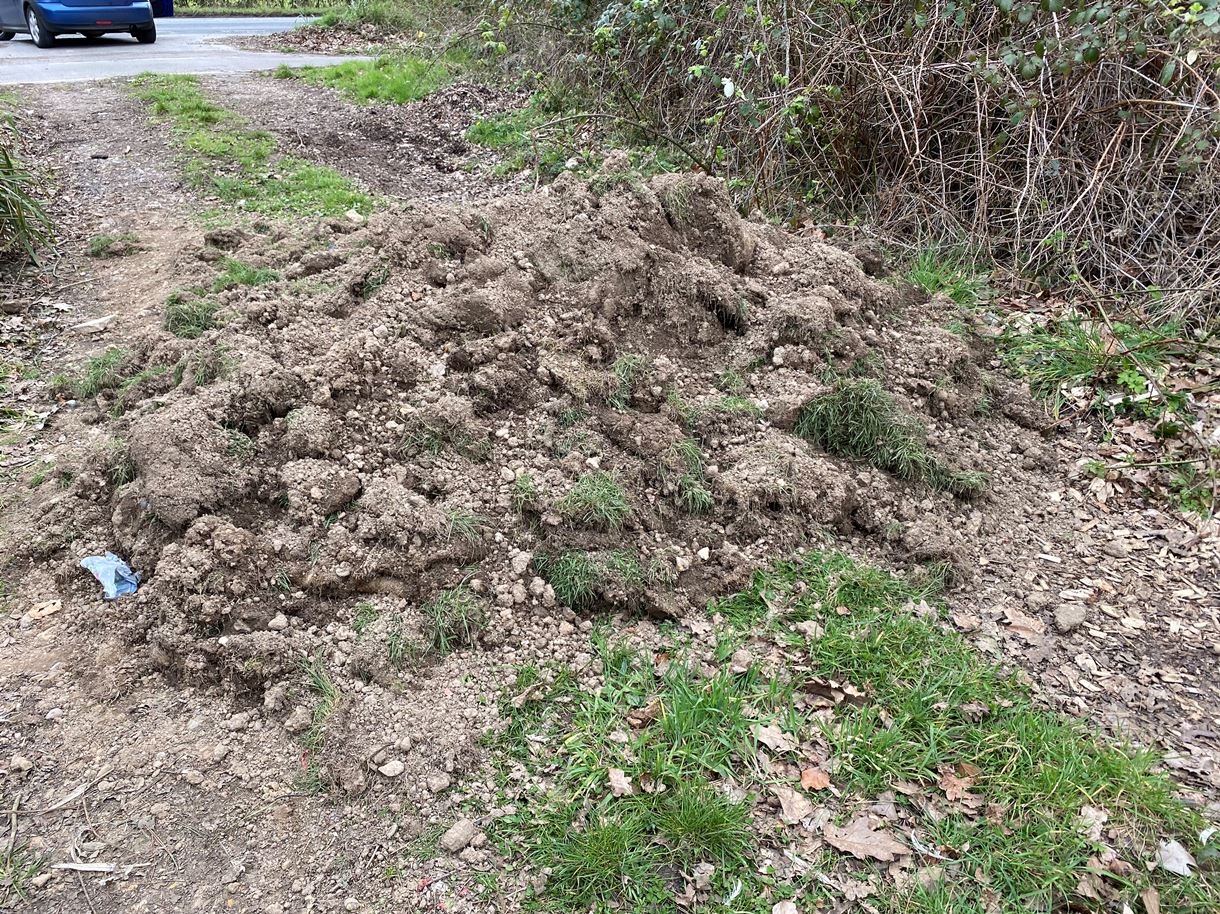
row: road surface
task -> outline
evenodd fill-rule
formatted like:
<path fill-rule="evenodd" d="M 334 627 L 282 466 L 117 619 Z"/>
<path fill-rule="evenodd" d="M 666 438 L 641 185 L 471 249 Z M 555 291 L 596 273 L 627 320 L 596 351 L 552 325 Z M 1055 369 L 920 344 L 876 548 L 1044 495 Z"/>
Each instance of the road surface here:
<path fill-rule="evenodd" d="M 91 40 L 73 34 L 59 38 L 55 47 L 44 50 L 37 49 L 26 35 L 19 35 L 10 42 L 0 43 L 0 84 L 50 83 L 73 82 L 134 75 L 142 72 L 207 74 L 245 72 L 273 68 L 283 63 L 295 66 L 333 63 L 346 58 L 316 55 L 242 51 L 216 42 L 229 37 L 287 31 L 308 20 L 299 18 L 212 17 L 157 19 L 158 39 L 154 45 L 140 45 L 129 35 L 115 34 Z"/>

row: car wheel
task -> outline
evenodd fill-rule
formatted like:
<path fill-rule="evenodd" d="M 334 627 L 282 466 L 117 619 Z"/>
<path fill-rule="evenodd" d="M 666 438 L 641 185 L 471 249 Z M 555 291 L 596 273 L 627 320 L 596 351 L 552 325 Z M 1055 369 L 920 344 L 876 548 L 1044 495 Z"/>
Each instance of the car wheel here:
<path fill-rule="evenodd" d="M 39 48 L 51 48 L 55 42 L 55 36 L 48 28 L 39 11 L 32 6 L 26 8 L 26 22 L 33 42 Z"/>
<path fill-rule="evenodd" d="M 134 30 L 133 34 L 139 43 L 148 44 L 156 43 L 156 30 L 155 23 L 150 23 L 149 27 L 142 29 Z"/>
<path fill-rule="evenodd" d="M 4 41 L 8 41 L 12 40 L 15 36 L 15 32 L 5 31 L 0 31 L 0 42 Z"/>

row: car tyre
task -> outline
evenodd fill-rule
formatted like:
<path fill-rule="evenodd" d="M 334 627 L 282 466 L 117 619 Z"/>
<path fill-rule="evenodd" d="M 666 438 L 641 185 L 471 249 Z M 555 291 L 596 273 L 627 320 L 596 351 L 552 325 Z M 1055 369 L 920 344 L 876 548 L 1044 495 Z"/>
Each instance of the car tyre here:
<path fill-rule="evenodd" d="M 156 42 L 156 28 L 155 23 L 151 23 L 147 28 L 134 30 L 133 34 L 139 43 L 146 44 L 151 44 Z"/>
<path fill-rule="evenodd" d="M 55 36 L 49 29 L 40 12 L 34 6 L 28 6 L 26 10 L 26 21 L 32 40 L 37 47 L 44 49 L 52 47 L 55 43 Z"/>
<path fill-rule="evenodd" d="M 10 31 L 0 31 L 0 42 L 12 40 L 15 36 L 15 33 Z"/>

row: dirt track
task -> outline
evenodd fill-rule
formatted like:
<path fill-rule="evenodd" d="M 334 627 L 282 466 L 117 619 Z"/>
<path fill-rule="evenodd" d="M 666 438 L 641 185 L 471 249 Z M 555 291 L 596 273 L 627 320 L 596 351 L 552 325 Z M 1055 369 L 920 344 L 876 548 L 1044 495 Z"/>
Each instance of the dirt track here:
<path fill-rule="evenodd" d="M 986 652 L 1025 668 L 1052 703 L 1165 747 L 1187 785 L 1220 789 L 1220 614 L 1216 551 L 1167 513 L 1099 502 L 1079 467 L 1093 447 L 1083 430 L 1045 439 L 1032 404 L 1000 374 L 993 354 L 942 329 L 953 312 L 865 276 L 845 252 L 737 219 L 711 185 L 683 178 L 596 196 L 575 181 L 523 198 L 459 171 L 464 124 L 493 96 L 468 88 L 381 119 L 323 90 L 307 90 L 308 116 L 287 115 L 295 82 L 215 78 L 205 88 L 277 135 L 284 149 L 351 172 L 374 190 L 410 203 L 358 226 L 333 223 L 225 240 L 226 252 L 283 275 L 276 284 L 227 295 L 240 320 L 189 344 L 159 330 L 163 301 L 173 289 L 209 280 L 216 257 L 162 135 L 115 86 L 90 94 L 48 87 L 30 95 L 48 115 L 33 130 L 64 188 L 55 205 L 78 238 L 51 285 L 8 332 L 38 324 L 43 377 L 119 343 L 166 367 L 221 343 L 242 357 L 235 377 L 211 386 L 150 381 L 123 418 L 103 403 L 60 404 L 29 443 L 4 447 L 6 579 L 15 592 L 0 638 L 1 742 L 32 765 L 10 773 L 5 796 L 20 801 L 22 836 L 55 859 L 115 863 L 115 874 L 55 872 L 30 910 L 373 910 L 448 905 L 447 910 L 514 910 L 521 885 L 494 899 L 473 891 L 475 873 L 498 868 L 497 852 L 477 840 L 457 857 L 412 852 L 461 815 L 495 816 L 496 785 L 478 743 L 521 662 L 556 662 L 587 671 L 593 619 L 612 616 L 618 631 L 648 646 L 658 640 L 656 618 L 673 618 L 697 634 L 705 601 L 741 585 L 753 567 L 799 548 L 831 543 L 893 568 L 931 560 L 954 566 L 953 621 Z M 819 381 L 823 343 L 843 364 L 870 354 L 947 459 L 991 474 L 990 491 L 975 502 L 910 486 L 876 470 L 810 452 L 788 432 L 794 410 Z M 490 618 L 481 645 L 398 669 L 383 661 L 389 618 L 407 619 L 433 591 L 467 581 L 471 581 Z M 626 542 L 671 586 L 605 587 L 582 613 L 558 605 L 527 554 L 574 547 L 611 552 Z M 332 794 L 303 790 L 300 733 L 309 723 L 299 667 L 304 656 L 323 656 L 344 694 L 322 754 Z M 693 406 L 716 507 L 696 519 L 675 509 L 665 464 L 682 432 L 668 390 Z M 624 482 L 635 509 L 622 534 L 566 524 L 558 504 L 581 475 L 605 468 Z M 156 568 L 137 600 L 103 605 L 77 559 L 118 544 L 138 568 Z M 102 231 L 136 231 L 148 250 L 137 258 L 87 260 L 81 241 Z M 113 487 L 96 455 L 108 437 L 129 441 L 138 481 Z M 758 412 L 720 411 L 719 375 L 740 367 Z M 643 354 L 648 368 L 616 392 L 612 367 L 623 352 Z M 29 487 L 29 472 L 45 463 L 75 470 L 69 484 Z M 513 485 L 528 471 L 540 487 L 532 513 L 514 508 Z M 451 534 L 455 513 L 480 515 L 487 526 L 466 541 Z M 368 599 L 382 611 L 366 634 L 354 631 L 356 604 Z M 103 335 L 82 337 L 66 327 L 111 313 Z M 231 431 L 258 449 L 250 466 L 233 459 Z M 589 414 L 583 439 L 565 429 L 569 409 Z M 45 383 L 28 383 L 30 402 L 51 406 Z M 609 388 L 634 408 L 627 414 L 606 403 Z M 80 784 L 81 798 L 39 815 Z M 429 434 L 455 446 L 432 454 Z"/>

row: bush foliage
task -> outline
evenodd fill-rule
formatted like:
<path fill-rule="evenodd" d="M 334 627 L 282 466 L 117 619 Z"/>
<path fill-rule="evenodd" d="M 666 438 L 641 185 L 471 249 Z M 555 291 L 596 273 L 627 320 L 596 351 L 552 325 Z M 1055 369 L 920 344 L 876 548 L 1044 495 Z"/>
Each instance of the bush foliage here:
<path fill-rule="evenodd" d="M 597 100 L 679 141 L 730 181 L 742 205 L 849 227 L 864 223 L 910 242 L 962 242 L 1051 285 L 1081 279 L 1112 287 L 1215 291 L 1220 270 L 1220 171 L 1216 154 L 1220 132 L 1219 76 L 1220 0 L 890 0 L 839 0 L 816 4 L 763 0 L 491 0 L 498 24 L 486 33 L 493 48 L 515 47 L 542 58 L 537 68 L 581 81 Z M 1195 308 L 1205 296 L 1192 292 L 1183 294 Z"/>

